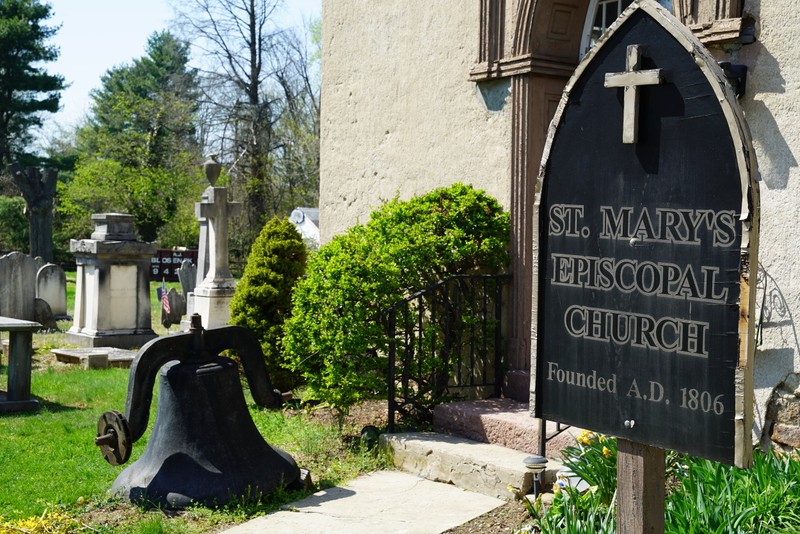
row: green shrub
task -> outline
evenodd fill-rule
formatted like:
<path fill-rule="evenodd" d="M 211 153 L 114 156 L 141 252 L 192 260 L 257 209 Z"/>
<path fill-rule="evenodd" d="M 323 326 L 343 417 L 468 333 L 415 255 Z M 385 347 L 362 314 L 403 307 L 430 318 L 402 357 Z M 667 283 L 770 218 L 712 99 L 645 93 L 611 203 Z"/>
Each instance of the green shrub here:
<path fill-rule="evenodd" d="M 387 340 L 380 323 L 380 313 L 397 300 L 438 280 L 454 274 L 474 272 L 497 271 L 508 264 L 509 217 L 497 202 L 483 192 L 461 184 L 456 184 L 407 201 L 393 200 L 374 212 L 366 225 L 357 225 L 319 249 L 309 262 L 307 276 L 298 283 L 293 296 L 294 313 L 286 325 L 284 348 L 293 368 L 305 378 L 312 396 L 331 405 L 343 414 L 354 404 L 366 398 L 385 395 L 387 366 L 385 355 Z"/>
<path fill-rule="evenodd" d="M 264 226 L 252 247 L 241 279 L 231 302 L 231 323 L 251 329 L 259 337 L 274 387 L 286 391 L 293 389 L 298 381 L 286 367 L 280 347 L 285 322 L 292 312 L 291 293 L 296 281 L 304 273 L 307 255 L 306 249 L 301 237 L 291 222 L 274 218 Z"/>

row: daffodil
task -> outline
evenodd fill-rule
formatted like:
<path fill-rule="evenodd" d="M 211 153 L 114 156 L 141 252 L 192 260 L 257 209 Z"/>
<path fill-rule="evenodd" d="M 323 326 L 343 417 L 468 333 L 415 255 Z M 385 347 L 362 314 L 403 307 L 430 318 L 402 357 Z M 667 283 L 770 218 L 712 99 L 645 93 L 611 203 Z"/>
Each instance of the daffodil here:
<path fill-rule="evenodd" d="M 608 447 L 604 446 L 602 449 L 602 453 L 604 456 L 604 457 L 608 458 L 612 456 L 612 452 Z"/>
<path fill-rule="evenodd" d="M 584 430 L 576 437 L 576 441 L 584 445 L 589 445 L 593 436 L 592 432 L 585 430 Z"/>

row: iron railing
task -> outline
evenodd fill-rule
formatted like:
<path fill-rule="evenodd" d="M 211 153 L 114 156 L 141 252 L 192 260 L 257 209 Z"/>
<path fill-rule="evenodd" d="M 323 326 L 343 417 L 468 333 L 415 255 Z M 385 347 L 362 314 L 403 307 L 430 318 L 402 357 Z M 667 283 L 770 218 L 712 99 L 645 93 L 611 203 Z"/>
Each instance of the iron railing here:
<path fill-rule="evenodd" d="M 494 275 L 473 274 L 451 276 L 396 302 L 382 312 L 383 326 L 388 339 L 388 432 L 394 432 L 396 412 L 402 414 L 405 421 L 414 424 L 427 424 L 432 422 L 432 412 L 435 405 L 457 399 L 500 396 L 504 373 L 502 325 L 503 307 L 503 289 L 512 277 L 507 274 Z"/>

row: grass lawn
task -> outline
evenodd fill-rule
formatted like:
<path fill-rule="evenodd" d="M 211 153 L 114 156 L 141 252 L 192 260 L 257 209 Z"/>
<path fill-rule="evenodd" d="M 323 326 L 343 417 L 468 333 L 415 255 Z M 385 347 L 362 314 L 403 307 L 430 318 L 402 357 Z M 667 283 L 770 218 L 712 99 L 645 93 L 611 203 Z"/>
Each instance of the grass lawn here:
<path fill-rule="evenodd" d="M 82 370 L 74 366 L 46 364 L 53 359 L 37 355 L 30 389 L 42 406 L 38 412 L 26 414 L 0 414 L 0 532 L 70 532 L 81 529 L 103 532 L 204 532 L 260 515 L 302 496 L 278 491 L 267 501 L 241 502 L 219 509 L 194 508 L 179 514 L 154 513 L 110 498 L 107 493 L 113 481 L 123 468 L 108 465 L 93 442 L 98 418 L 102 412 L 112 409 L 124 411 L 128 376 L 128 369 Z M 268 443 L 288 451 L 300 466 L 311 470 L 313 480 L 320 487 L 331 487 L 366 472 L 386 467 L 385 459 L 347 443 L 342 433 L 335 425 L 321 424 L 301 411 L 267 411 L 254 406 L 247 392 L 251 415 Z M 52 347 L 65 346 L 62 333 L 33 336 L 38 353 L 47 354 Z M 153 296 L 154 330 L 161 335 L 167 331 L 158 323 L 160 317 L 159 304 Z M 149 431 L 134 446 L 130 464 L 143 452 Z M 0 370 L 0 389 L 6 389 L 7 369 L 4 365 Z M 74 293 L 74 273 L 68 305 L 70 309 Z M 154 399 L 149 429 L 153 426 L 156 403 Z M 59 328 L 66 330 L 71 323 L 62 321 Z M 152 295 L 161 283 L 152 283 Z"/>

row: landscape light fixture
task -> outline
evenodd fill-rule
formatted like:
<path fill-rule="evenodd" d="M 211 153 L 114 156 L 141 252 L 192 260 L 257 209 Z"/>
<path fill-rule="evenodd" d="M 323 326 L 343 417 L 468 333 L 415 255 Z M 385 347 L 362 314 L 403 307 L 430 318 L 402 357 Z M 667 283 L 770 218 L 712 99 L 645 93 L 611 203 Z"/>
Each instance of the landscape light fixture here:
<path fill-rule="evenodd" d="M 541 482 L 541 475 L 547 467 L 547 460 L 545 457 L 538 455 L 532 455 L 525 458 L 523 461 L 527 469 L 533 472 L 534 476 L 534 482 L 533 487 L 535 500 L 538 496 Z"/>

